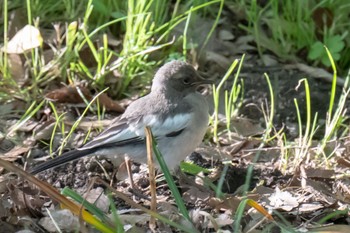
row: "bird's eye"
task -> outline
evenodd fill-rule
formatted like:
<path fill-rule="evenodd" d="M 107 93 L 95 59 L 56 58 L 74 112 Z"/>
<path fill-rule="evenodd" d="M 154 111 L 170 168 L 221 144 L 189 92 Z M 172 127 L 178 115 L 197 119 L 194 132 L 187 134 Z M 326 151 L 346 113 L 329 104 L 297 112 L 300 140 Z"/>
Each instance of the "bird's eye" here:
<path fill-rule="evenodd" d="M 190 84 L 190 77 L 186 77 L 183 79 L 183 83 L 186 85 Z"/>

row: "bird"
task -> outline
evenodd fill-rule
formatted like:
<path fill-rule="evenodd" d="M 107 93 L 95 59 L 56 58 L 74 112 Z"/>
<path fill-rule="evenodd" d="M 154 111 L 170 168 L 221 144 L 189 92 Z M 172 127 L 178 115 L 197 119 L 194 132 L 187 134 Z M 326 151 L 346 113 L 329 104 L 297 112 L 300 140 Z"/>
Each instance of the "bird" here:
<path fill-rule="evenodd" d="M 178 167 L 180 162 L 188 155 L 193 152 L 202 141 L 205 135 L 209 121 L 209 108 L 205 97 L 197 91 L 199 86 L 213 83 L 211 80 L 202 78 L 192 65 L 184 61 L 174 60 L 163 65 L 156 73 L 153 79 L 150 93 L 136 100 L 129 105 L 124 113 L 112 121 L 111 125 L 90 141 L 85 144 L 81 147 L 64 153 L 38 165 L 29 171 L 32 174 L 36 174 L 86 156 L 98 156 L 109 159 L 115 164 L 121 164 L 126 156 L 139 163 L 147 163 L 147 154 L 145 138 L 145 127 L 148 126 L 151 130 L 160 151 L 170 171 L 175 171 Z"/>

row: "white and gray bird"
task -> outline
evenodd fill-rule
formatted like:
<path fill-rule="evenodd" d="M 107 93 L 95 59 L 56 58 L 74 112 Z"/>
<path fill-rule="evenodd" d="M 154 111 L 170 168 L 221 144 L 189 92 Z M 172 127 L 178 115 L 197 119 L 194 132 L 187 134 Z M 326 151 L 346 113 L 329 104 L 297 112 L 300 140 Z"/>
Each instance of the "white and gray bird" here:
<path fill-rule="evenodd" d="M 114 120 L 111 125 L 100 134 L 92 140 L 79 148 L 65 153 L 39 165 L 30 171 L 33 175 L 43 171 L 83 157 L 95 155 L 111 159 L 115 163 L 123 161 L 125 155 L 137 162 L 146 163 L 147 159 L 147 155 L 145 141 L 145 127 L 149 125 L 157 142 L 158 147 L 164 158 L 170 170 L 174 170 L 185 157 L 195 150 L 195 149 L 201 142 L 207 129 L 209 118 L 209 112 L 208 105 L 204 96 L 197 92 L 198 86 L 212 83 L 211 81 L 203 79 L 190 64 L 180 61 L 172 61 L 161 67 L 155 75 L 151 88 L 151 92 L 147 95 L 133 102 L 126 110 L 124 114 Z"/>

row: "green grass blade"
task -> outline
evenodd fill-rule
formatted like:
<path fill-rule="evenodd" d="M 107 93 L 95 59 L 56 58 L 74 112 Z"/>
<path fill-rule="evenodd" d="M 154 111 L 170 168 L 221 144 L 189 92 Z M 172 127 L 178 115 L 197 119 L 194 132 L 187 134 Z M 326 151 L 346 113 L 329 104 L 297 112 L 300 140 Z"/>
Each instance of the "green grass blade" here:
<path fill-rule="evenodd" d="M 191 222 L 190 216 L 184 203 L 181 195 L 178 189 L 177 188 L 175 183 L 168 168 L 164 159 L 163 156 L 159 150 L 155 139 L 152 133 L 151 132 L 152 140 L 152 145 L 154 153 L 161 168 L 163 172 L 169 187 L 173 195 L 180 212 L 187 220 Z"/>
<path fill-rule="evenodd" d="M 45 102 L 45 100 L 43 100 L 37 105 L 36 101 L 35 103 L 34 101 L 24 114 L 18 122 L 18 123 L 15 124 L 14 127 L 11 128 L 10 132 L 7 133 L 10 134 L 11 134 L 24 125 L 35 113 L 39 111 L 42 106 Z"/>
<path fill-rule="evenodd" d="M 80 195 L 71 189 L 67 187 L 66 186 L 63 190 L 62 188 L 61 194 L 62 194 L 73 199 L 75 201 L 82 205 L 90 212 L 101 220 L 107 223 L 111 226 L 113 226 L 113 224 L 111 224 L 109 218 L 105 215 L 106 214 L 94 205 L 87 201 Z"/>

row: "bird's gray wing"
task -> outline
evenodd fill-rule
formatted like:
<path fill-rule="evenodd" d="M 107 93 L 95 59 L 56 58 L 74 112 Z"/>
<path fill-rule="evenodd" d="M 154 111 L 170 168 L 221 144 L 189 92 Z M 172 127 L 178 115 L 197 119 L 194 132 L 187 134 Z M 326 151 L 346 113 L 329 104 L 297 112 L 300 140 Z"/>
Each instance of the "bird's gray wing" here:
<path fill-rule="evenodd" d="M 163 137 L 171 137 L 176 136 L 184 130 L 188 125 L 191 119 L 191 113 L 182 113 L 184 114 L 179 114 L 162 119 L 156 114 L 148 115 L 134 119 L 130 119 L 122 118 L 118 121 L 117 121 L 104 131 L 98 136 L 91 141 L 84 145 L 80 150 L 90 149 L 98 147 L 122 146 L 127 144 L 131 145 L 135 143 L 143 142 L 145 137 L 145 127 L 148 126 L 151 128 L 153 134 L 156 139 L 160 139 Z"/>
<path fill-rule="evenodd" d="M 104 147 L 108 147 L 115 146 L 115 147 L 136 143 L 143 141 L 143 139 L 134 132 L 130 126 L 130 122 L 139 122 L 143 118 L 141 117 L 131 119 L 133 120 L 120 117 L 113 121 L 111 125 L 100 134 L 92 140 L 87 143 L 82 147 L 77 150 L 85 150 L 103 146 Z"/>
<path fill-rule="evenodd" d="M 116 121 L 109 127 L 94 139 L 86 144 L 82 147 L 65 153 L 39 165 L 30 171 L 32 174 L 36 174 L 40 172 L 63 164 L 94 153 L 100 149 L 111 147 L 118 147 L 126 145 L 134 145 L 137 143 L 143 143 L 145 136 L 145 127 L 148 126 L 152 129 L 152 132 L 156 139 L 161 139 L 165 137 L 175 137 L 182 133 L 189 124 L 191 117 L 190 112 L 185 114 L 179 114 L 165 118 L 164 120 L 160 119 L 156 114 L 132 119 L 121 118 Z"/>
<path fill-rule="evenodd" d="M 93 154 L 99 150 L 99 149 L 114 146 L 116 147 L 125 145 L 126 144 L 133 144 L 143 142 L 143 139 L 135 134 L 132 134 L 128 129 L 129 126 L 127 121 L 124 119 L 119 119 L 113 122 L 114 123 L 93 140 L 89 142 L 82 147 L 75 150 L 70 151 L 63 153 L 63 154 L 45 162 L 37 166 L 30 170 L 31 174 L 36 174 L 45 170 L 59 166 L 71 161 Z M 124 137 L 120 136 L 118 141 L 111 141 L 107 140 L 111 135 L 115 137 L 119 135 L 123 135 L 124 133 Z M 127 138 L 125 132 L 129 132 L 129 136 Z"/>

